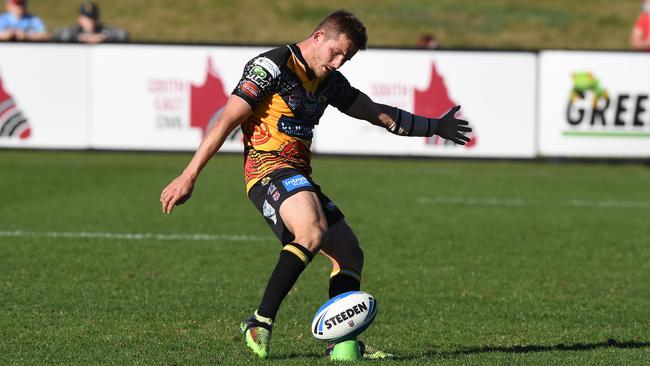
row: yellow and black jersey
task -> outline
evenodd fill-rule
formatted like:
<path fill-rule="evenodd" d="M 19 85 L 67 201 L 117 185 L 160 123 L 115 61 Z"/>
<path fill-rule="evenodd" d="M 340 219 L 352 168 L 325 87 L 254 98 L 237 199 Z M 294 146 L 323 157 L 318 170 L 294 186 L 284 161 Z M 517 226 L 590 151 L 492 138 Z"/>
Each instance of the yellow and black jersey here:
<path fill-rule="evenodd" d="M 308 177 L 311 173 L 311 144 L 314 128 L 318 123 L 326 107 L 331 104 L 342 111 L 347 110 L 359 94 L 339 71 L 333 71 L 323 78 L 316 77 L 305 61 L 298 47 L 294 44 L 276 48 L 260 55 L 249 61 L 244 68 L 243 76 L 232 93 L 242 98 L 251 105 L 253 111 L 250 117 L 242 123 L 245 148 L 245 176 L 247 192 L 259 180 L 277 169 L 291 167 Z"/>

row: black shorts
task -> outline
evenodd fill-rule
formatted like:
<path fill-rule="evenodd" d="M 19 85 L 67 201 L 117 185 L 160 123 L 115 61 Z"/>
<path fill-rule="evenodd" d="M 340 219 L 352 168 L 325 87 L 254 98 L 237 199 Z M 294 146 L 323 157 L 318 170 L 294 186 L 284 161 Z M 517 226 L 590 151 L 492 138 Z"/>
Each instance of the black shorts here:
<path fill-rule="evenodd" d="M 304 191 L 311 191 L 317 194 L 324 212 L 329 227 L 344 218 L 343 214 L 336 206 L 326 195 L 322 193 L 320 187 L 312 180 L 293 169 L 289 168 L 285 168 L 272 172 L 252 186 L 248 193 L 249 198 L 255 206 L 262 214 L 274 233 L 283 244 L 292 243 L 295 237 L 284 224 L 279 214 L 281 205 L 286 199 L 299 192 Z"/>

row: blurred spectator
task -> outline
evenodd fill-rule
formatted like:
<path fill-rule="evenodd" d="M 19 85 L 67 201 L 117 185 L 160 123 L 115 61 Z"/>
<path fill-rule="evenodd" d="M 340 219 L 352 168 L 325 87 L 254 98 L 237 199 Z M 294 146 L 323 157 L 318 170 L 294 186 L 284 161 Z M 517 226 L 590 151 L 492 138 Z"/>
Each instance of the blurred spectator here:
<path fill-rule="evenodd" d="M 27 12 L 27 0 L 5 0 L 6 8 L 7 12 L 0 15 L 0 41 L 36 41 L 45 40 L 49 38 L 45 25 L 40 18 Z"/>
<path fill-rule="evenodd" d="M 427 49 L 436 49 L 438 46 L 438 40 L 434 34 L 429 33 L 425 33 L 421 35 L 420 35 L 418 39 L 417 40 L 417 47 Z"/>
<path fill-rule="evenodd" d="M 630 37 L 630 44 L 631 48 L 638 50 L 643 50 L 650 51 L 650 0 L 644 0 L 642 6 L 642 11 L 637 20 L 632 30 Z"/>
<path fill-rule="evenodd" d="M 128 42 L 128 34 L 124 29 L 106 26 L 100 22 L 100 13 L 98 5 L 92 2 L 83 2 L 79 9 L 78 24 L 73 26 L 57 29 L 54 36 L 55 40 L 61 42 L 80 42 L 89 44 L 93 44 L 107 42 Z"/>

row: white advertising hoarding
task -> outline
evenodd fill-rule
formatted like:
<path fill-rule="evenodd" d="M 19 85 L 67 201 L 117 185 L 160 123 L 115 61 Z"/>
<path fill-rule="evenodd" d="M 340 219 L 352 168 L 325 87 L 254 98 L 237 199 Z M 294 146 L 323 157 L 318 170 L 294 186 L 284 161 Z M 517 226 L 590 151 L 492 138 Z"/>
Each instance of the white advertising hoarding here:
<path fill-rule="evenodd" d="M 548 156 L 592 157 L 650 157 L 650 71 L 650 55 L 638 53 L 606 52 L 573 52 L 547 51 L 540 54 L 540 93 L 539 138 L 540 154 Z"/>
<path fill-rule="evenodd" d="M 0 132 L 0 146 L 158 150 L 194 150 L 208 127 L 218 114 L 240 77 L 245 63 L 268 48 L 242 47 L 212 47 L 137 45 L 104 45 L 97 47 L 61 45 L 2 45 L 0 61 L 0 121 L 4 123 L 4 137 Z M 459 147 L 436 138 L 399 138 L 365 122 L 353 120 L 333 108 L 328 109 L 317 128 L 313 148 L 315 152 L 351 154 L 534 157 L 535 55 L 527 53 L 452 52 L 408 50 L 367 50 L 359 53 L 341 70 L 351 83 L 376 101 L 396 106 L 423 115 L 437 117 L 457 103 L 463 106 L 459 116 L 470 121 L 474 130 L 468 147 Z M 241 134 L 236 132 L 224 145 L 223 151 L 242 151 Z"/>
<path fill-rule="evenodd" d="M 317 128 L 313 148 L 314 152 L 353 154 L 534 157 L 535 54 L 525 53 L 495 54 L 479 52 L 428 52 L 397 50 L 370 50 L 359 53 L 341 70 L 355 87 L 359 88 L 376 101 L 393 105 L 427 116 L 439 116 L 455 104 L 463 105 L 460 115 L 469 120 L 475 130 L 467 147 L 458 147 L 438 139 L 397 137 L 365 122 L 353 120 L 333 108 L 328 109 Z M 268 49 L 240 47 L 139 46 L 104 46 L 93 51 L 93 117 L 92 146 L 100 148 L 163 150 L 195 150 L 207 127 L 219 112 L 241 75 L 245 62 Z M 222 151 L 242 151 L 241 134 L 236 134 L 227 141 Z"/>
<path fill-rule="evenodd" d="M 155 46 L 141 46 L 116 45 L 96 48 L 93 53 L 92 63 L 93 73 L 92 88 L 93 100 L 93 119 L 92 142 L 94 147 L 105 149 L 184 150 L 195 150 L 206 130 L 218 114 L 241 76 L 245 62 L 265 50 L 258 48 L 230 47 Z M 243 151 L 242 138 L 238 129 L 224 145 L 222 151 Z"/>
<path fill-rule="evenodd" d="M 0 147 L 25 148 L 46 148 L 79 149 L 89 148 L 90 110 L 91 99 L 89 94 L 90 66 L 90 48 L 81 45 L 64 47 L 48 44 L 39 45 L 29 44 L 0 44 Z"/>
<path fill-rule="evenodd" d="M 474 130 L 470 135 L 471 139 L 467 146 L 461 147 L 440 138 L 398 137 L 370 124 L 347 117 L 333 108 L 328 109 L 316 130 L 315 151 L 329 153 L 437 156 L 530 158 L 535 156 L 536 55 L 532 53 L 457 52 L 447 51 L 399 50 L 370 50 L 360 52 L 340 70 L 352 84 L 377 102 L 398 107 L 428 117 L 439 117 L 455 105 L 462 105 L 458 116 L 469 121 Z"/>

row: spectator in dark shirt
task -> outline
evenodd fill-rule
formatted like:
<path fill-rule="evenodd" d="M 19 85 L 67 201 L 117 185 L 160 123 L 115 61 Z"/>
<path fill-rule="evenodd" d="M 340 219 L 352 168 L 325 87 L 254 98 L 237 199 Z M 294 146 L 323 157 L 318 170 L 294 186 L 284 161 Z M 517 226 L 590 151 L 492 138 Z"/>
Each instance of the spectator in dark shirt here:
<path fill-rule="evenodd" d="M 123 29 L 115 27 L 110 27 L 103 24 L 100 20 L 100 11 L 98 5 L 92 2 L 83 2 L 79 9 L 78 24 L 74 26 L 59 29 L 55 32 L 54 39 L 60 42 L 78 42 L 90 44 L 94 44 L 108 42 L 128 42 L 128 33 Z"/>

